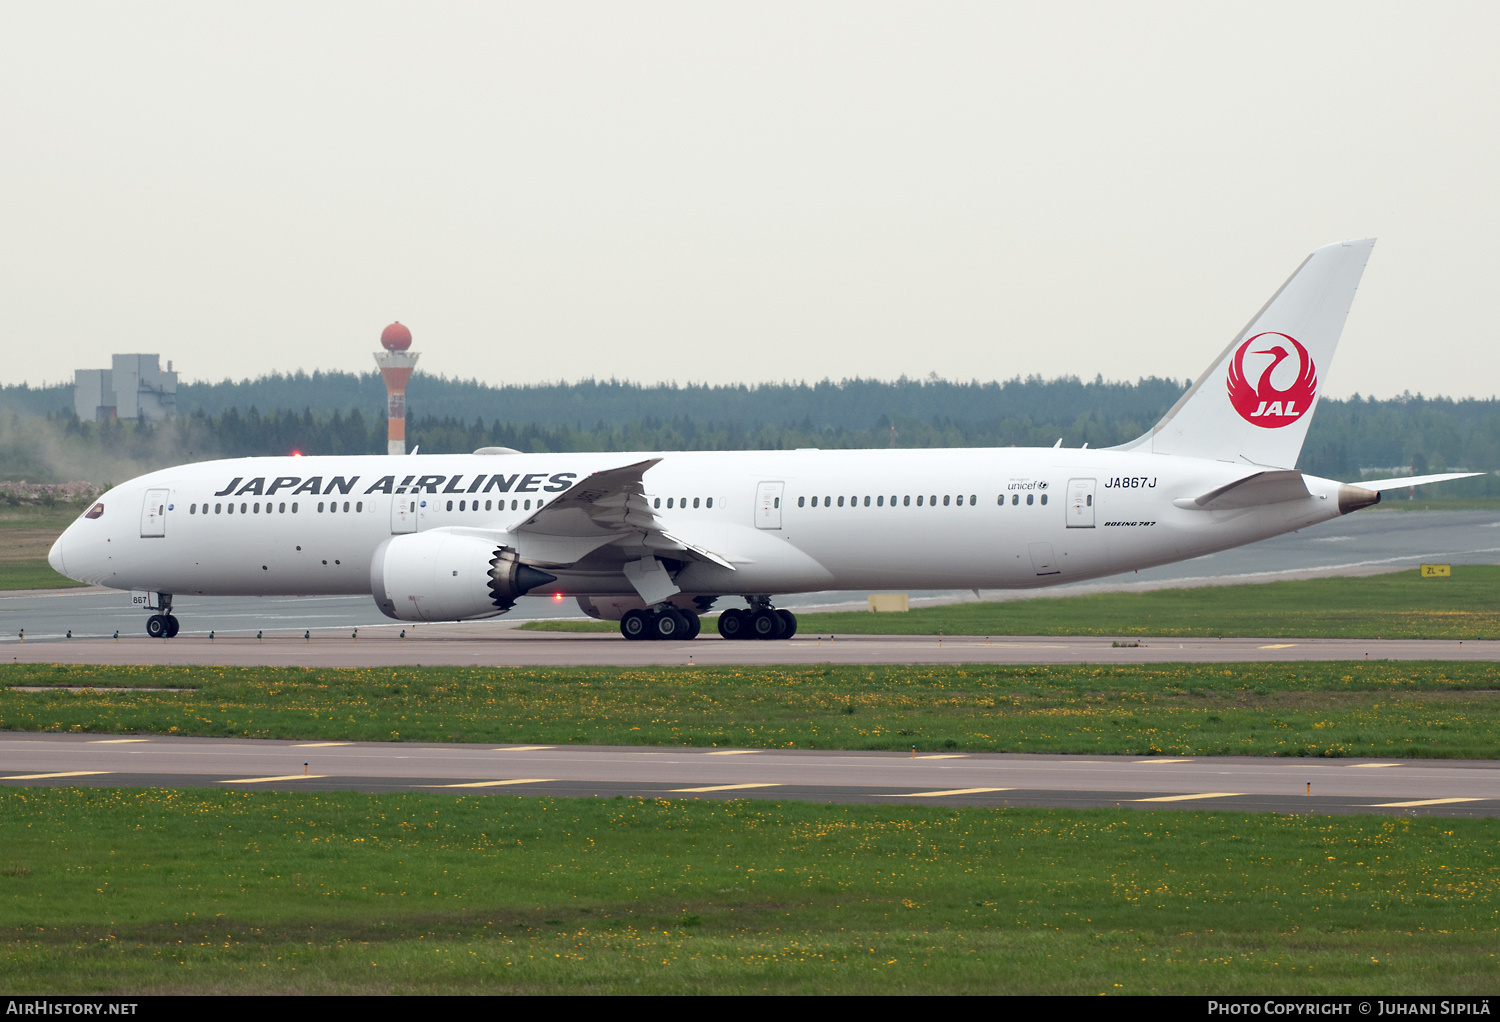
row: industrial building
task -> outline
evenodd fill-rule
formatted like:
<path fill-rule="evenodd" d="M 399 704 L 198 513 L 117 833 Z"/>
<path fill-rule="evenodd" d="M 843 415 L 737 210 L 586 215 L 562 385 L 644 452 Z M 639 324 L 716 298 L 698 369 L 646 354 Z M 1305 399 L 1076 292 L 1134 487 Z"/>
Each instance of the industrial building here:
<path fill-rule="evenodd" d="M 113 354 L 111 369 L 83 369 L 75 371 L 75 412 L 81 420 L 99 421 L 115 418 L 134 421 L 157 421 L 175 417 L 178 376 L 169 360 L 165 371 L 161 370 L 158 354 Z"/>

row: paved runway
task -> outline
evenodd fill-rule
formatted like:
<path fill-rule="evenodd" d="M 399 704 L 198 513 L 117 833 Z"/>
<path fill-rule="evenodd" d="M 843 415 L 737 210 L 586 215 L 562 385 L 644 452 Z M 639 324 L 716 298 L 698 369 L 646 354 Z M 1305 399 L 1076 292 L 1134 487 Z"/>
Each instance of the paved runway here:
<path fill-rule="evenodd" d="M 1489 511 L 1433 511 L 1401 512 L 1377 510 L 1362 512 L 1295 533 L 1229 551 L 1106 579 L 1028 591 L 982 591 L 986 600 L 1023 599 L 1104 591 L 1137 591 L 1177 586 L 1229 584 L 1330 575 L 1360 575 L 1440 561 L 1457 565 L 1500 563 L 1500 513 Z M 369 595 L 332 597 L 199 597 L 178 595 L 174 609 L 182 624 L 181 638 L 267 633 L 347 635 L 355 629 L 388 631 L 395 636 L 404 626 L 382 617 Z M 123 637 L 143 637 L 146 614 L 131 607 L 129 594 L 100 588 L 0 594 L 0 646 L 16 645 L 19 631 L 26 629 L 27 642 L 63 641 L 70 630 L 77 639 L 111 637 L 117 628 Z M 479 626 L 491 633 L 508 623 L 527 619 L 581 616 L 575 601 L 524 597 L 506 618 Z M 778 599 L 777 603 L 795 611 L 818 606 L 865 607 L 865 592 L 799 594 Z M 974 600 L 969 591 L 912 592 L 913 605 Z M 716 609 L 742 605 L 738 598 L 724 598 Z"/>
<path fill-rule="evenodd" d="M 576 797 L 763 798 L 829 802 L 995 806 L 1112 807 L 1246 811 L 1500 816 L 1500 765 L 1489 761 L 1305 760 L 1224 757 L 1147 759 L 1015 754 L 921 754 L 771 750 L 300 742 L 227 739 L 26 734 L 0 736 L 0 782 L 9 785 L 81 785 L 116 787 L 212 786 L 233 790 L 303 790 L 403 791 Z"/>
<path fill-rule="evenodd" d="M 478 624 L 424 625 L 404 641 L 384 631 L 354 639 L 351 634 L 315 636 L 310 642 L 299 636 L 232 638 L 181 637 L 173 640 L 128 639 L 12 644 L 3 650 L 17 662 L 88 664 L 365 667 L 398 665 L 517 666 L 689 666 L 841 664 L 1048 664 L 1293 661 L 1310 660 L 1435 660 L 1494 661 L 1500 658 L 1500 641 L 1317 639 L 1129 639 L 1139 645 L 1115 646 L 1109 637 L 1054 637 L 800 636 L 787 642 L 726 641 L 716 635 L 685 642 L 629 642 L 617 635 L 534 632 Z"/>

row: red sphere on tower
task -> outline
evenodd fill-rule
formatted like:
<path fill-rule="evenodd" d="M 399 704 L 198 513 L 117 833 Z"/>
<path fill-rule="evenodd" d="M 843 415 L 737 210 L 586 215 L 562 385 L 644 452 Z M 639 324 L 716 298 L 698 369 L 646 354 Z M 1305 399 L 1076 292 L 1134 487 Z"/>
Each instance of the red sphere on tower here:
<path fill-rule="evenodd" d="M 397 321 L 386 327 L 381 334 L 381 344 L 387 351 L 404 351 L 408 349 L 412 342 L 411 330 Z"/>

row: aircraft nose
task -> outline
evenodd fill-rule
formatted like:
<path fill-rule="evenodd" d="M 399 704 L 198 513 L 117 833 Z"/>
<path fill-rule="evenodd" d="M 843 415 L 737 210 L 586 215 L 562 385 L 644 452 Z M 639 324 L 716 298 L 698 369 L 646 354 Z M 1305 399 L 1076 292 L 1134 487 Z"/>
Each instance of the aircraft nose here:
<path fill-rule="evenodd" d="M 66 575 L 65 565 L 63 553 L 64 542 L 66 533 L 56 540 L 49 550 L 48 563 L 59 574 Z"/>

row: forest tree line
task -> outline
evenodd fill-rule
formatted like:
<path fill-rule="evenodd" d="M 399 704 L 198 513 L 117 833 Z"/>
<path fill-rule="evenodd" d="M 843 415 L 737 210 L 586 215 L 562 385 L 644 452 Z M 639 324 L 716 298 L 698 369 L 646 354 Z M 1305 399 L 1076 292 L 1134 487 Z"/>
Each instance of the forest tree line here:
<path fill-rule="evenodd" d="M 1133 384 L 1071 378 L 960 384 L 941 380 L 853 381 L 730 387 L 644 386 L 613 381 L 503 388 L 417 376 L 409 389 L 407 445 L 435 455 L 498 445 L 528 452 L 902 447 L 907 448 L 1021 446 L 1107 447 L 1138 437 L 1176 402 L 1187 383 L 1151 378 Z M 383 389 L 374 375 L 375 391 L 350 408 L 339 406 L 344 385 L 370 383 L 350 374 L 301 374 L 260 380 L 321 400 L 295 411 L 285 407 L 262 412 L 255 403 L 212 410 L 203 407 L 160 425 L 79 421 L 68 405 L 37 409 L 43 388 L 0 387 L 0 474 L 0 478 L 52 482 L 82 479 L 104 483 L 164 465 L 212 458 L 288 454 L 375 454 L 386 450 Z M 1390 399 L 1321 400 L 1298 466 L 1316 475 L 1345 479 L 1391 470 L 1500 469 L 1500 401 L 1406 396 Z M 552 396 L 548 415 L 467 414 L 464 393 L 482 391 L 493 409 L 537 411 L 543 394 Z M 1500 492 L 1500 477 L 1466 484 L 1467 492 Z M 299 390 L 320 377 L 337 384 L 327 391 Z M 258 381 L 217 385 L 232 395 Z M 424 414 L 423 408 L 443 408 L 443 415 Z"/>

